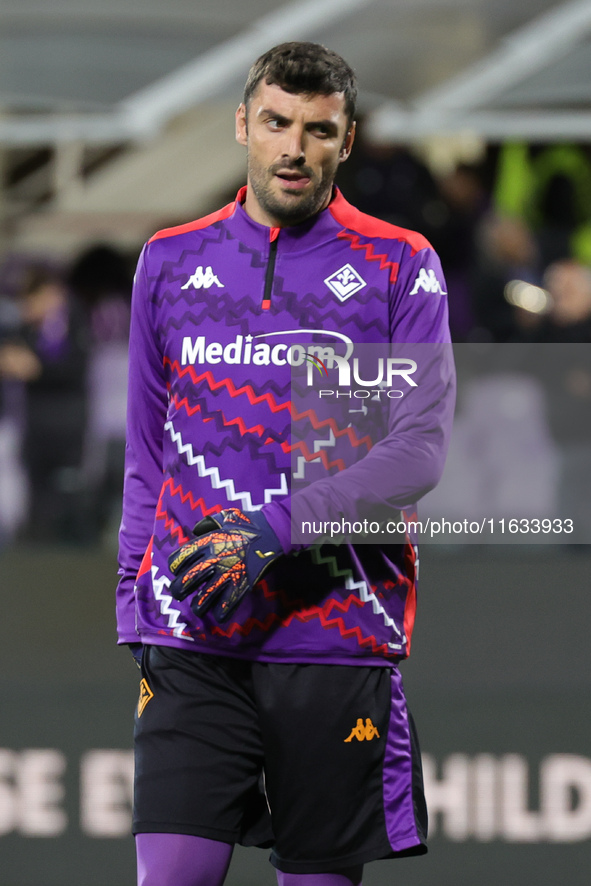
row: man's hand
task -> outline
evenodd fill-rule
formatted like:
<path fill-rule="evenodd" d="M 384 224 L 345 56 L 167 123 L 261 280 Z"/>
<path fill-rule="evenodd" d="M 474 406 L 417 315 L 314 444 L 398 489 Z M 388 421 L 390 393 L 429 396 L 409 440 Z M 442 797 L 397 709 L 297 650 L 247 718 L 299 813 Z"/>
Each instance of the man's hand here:
<path fill-rule="evenodd" d="M 263 515 L 257 511 L 245 513 L 237 509 L 228 509 L 199 521 L 193 530 L 196 537 L 190 540 L 169 557 L 169 567 L 174 576 L 169 589 L 175 599 L 182 600 L 192 593 L 191 610 L 201 618 L 216 601 L 215 618 L 221 622 L 226 621 L 247 591 L 251 590 L 264 573 L 283 553 L 278 539 Z"/>

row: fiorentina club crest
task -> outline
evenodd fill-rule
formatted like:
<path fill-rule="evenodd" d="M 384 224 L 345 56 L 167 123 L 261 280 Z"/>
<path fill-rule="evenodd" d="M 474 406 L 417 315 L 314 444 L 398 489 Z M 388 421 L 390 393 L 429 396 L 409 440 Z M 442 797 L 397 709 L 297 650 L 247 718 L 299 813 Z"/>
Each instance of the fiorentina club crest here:
<path fill-rule="evenodd" d="M 350 264 L 346 264 L 324 280 L 325 283 L 341 302 L 344 302 L 354 294 L 367 285 L 360 275 Z"/>

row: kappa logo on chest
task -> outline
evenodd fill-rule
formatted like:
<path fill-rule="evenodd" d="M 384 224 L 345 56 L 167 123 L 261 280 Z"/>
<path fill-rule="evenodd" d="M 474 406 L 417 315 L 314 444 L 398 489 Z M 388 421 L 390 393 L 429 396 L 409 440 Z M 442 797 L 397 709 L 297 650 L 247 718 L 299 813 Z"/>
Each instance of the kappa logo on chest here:
<path fill-rule="evenodd" d="M 211 266 L 207 266 L 204 270 L 203 266 L 198 266 L 193 274 L 181 288 L 182 290 L 186 290 L 190 288 L 199 289 L 207 289 L 214 285 L 219 288 L 223 288 L 223 284 L 219 281 L 218 276 L 214 274 Z"/>

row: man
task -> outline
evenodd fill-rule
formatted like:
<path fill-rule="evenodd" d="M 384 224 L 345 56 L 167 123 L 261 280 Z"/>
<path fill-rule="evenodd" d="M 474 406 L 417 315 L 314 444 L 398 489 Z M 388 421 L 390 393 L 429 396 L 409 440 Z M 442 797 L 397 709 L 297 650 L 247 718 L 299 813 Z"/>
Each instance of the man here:
<path fill-rule="evenodd" d="M 361 883 L 362 865 L 371 859 L 424 852 L 426 821 L 418 750 L 396 664 L 408 654 L 415 607 L 416 555 L 407 538 L 387 546 L 313 545 L 293 540 L 292 522 L 360 514 L 386 502 L 397 508 L 409 505 L 439 480 L 450 426 L 452 380 L 448 368 L 440 368 L 437 406 L 417 424 L 393 417 L 383 439 L 370 450 L 351 425 L 298 410 L 290 401 L 292 366 L 313 358 L 315 342 L 333 348 L 335 366 L 338 346 L 355 342 L 447 342 L 448 338 L 444 285 L 438 260 L 424 238 L 358 213 L 333 186 L 337 169 L 348 157 L 354 140 L 355 76 L 340 56 L 312 43 L 287 43 L 268 51 L 252 67 L 236 117 L 236 138 L 248 151 L 248 179 L 235 201 L 207 218 L 157 233 L 143 250 L 137 271 L 132 312 L 127 467 L 121 535 L 120 638 L 141 659 L 142 679 L 136 722 L 136 779 L 134 821 L 140 886 L 215 886 L 223 883 L 234 844 L 270 846 L 280 886 L 349 886 Z M 292 440 L 290 418 L 299 429 L 308 422 L 329 430 L 330 457 Z M 294 494 L 292 482 L 310 466 L 310 483 Z"/>

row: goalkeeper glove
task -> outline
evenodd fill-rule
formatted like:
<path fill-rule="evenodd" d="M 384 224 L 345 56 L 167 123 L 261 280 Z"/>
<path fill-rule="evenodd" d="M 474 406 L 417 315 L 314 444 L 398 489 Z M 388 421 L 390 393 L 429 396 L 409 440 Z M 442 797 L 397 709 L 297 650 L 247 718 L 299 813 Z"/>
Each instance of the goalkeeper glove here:
<path fill-rule="evenodd" d="M 169 557 L 169 568 L 175 577 L 169 586 L 170 593 L 177 600 L 182 600 L 194 592 L 191 608 L 195 615 L 202 617 L 216 602 L 215 617 L 220 622 L 226 621 L 247 591 L 251 590 L 265 572 L 283 553 L 279 540 L 262 513 L 258 511 L 245 513 L 237 509 L 226 509 L 217 514 L 208 516 L 196 524 L 193 531 L 195 536 Z"/>

